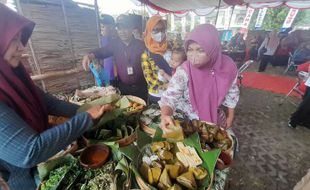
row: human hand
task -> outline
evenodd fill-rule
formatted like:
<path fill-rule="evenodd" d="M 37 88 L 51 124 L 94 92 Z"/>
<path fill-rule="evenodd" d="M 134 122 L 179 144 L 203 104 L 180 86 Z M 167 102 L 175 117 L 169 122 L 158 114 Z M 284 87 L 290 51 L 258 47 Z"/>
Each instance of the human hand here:
<path fill-rule="evenodd" d="M 160 128 L 164 131 L 165 131 L 169 130 L 168 126 L 170 125 L 174 125 L 174 123 L 171 117 L 172 116 L 166 115 L 161 115 L 161 119 Z"/>
<path fill-rule="evenodd" d="M 94 121 L 95 120 L 99 118 L 105 113 L 112 110 L 113 109 L 112 105 L 108 104 L 104 104 L 106 105 L 101 105 L 95 106 L 86 111 L 91 117 Z"/>
<path fill-rule="evenodd" d="M 226 126 L 227 129 L 232 127 L 233 121 L 233 117 L 227 117 L 226 122 L 227 123 Z"/>
<path fill-rule="evenodd" d="M 95 58 L 93 54 L 89 54 L 84 56 L 82 61 L 82 65 L 85 71 L 88 71 L 89 69 L 89 65 L 94 58 Z"/>
<path fill-rule="evenodd" d="M 159 74 L 163 76 L 165 75 L 165 71 L 161 69 L 159 69 Z"/>

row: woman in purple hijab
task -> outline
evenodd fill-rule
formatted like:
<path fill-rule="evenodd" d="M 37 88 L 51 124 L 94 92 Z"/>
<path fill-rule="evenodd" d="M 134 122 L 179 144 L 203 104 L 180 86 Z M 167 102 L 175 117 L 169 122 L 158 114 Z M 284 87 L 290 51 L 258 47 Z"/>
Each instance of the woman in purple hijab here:
<path fill-rule="evenodd" d="M 159 103 L 161 108 L 161 129 L 166 130 L 168 125 L 173 124 L 172 118 L 171 117 L 175 109 L 179 109 L 186 113 L 190 119 L 197 119 L 217 124 L 219 126 L 226 129 L 231 128 L 234 116 L 234 109 L 239 99 L 239 90 L 236 83 L 237 73 L 237 69 L 235 64 L 231 58 L 221 53 L 220 34 L 214 26 L 207 24 L 197 26 L 192 32 L 191 31 L 185 41 L 185 48 L 187 52 L 187 60 L 177 70 L 170 82 L 167 90 L 163 95 Z"/>
<path fill-rule="evenodd" d="M 36 86 L 22 64 L 28 64 L 26 59 L 22 58 L 25 51 L 27 42 L 31 35 L 35 25 L 34 23 L 11 10 L 4 5 L 0 3 L 0 177 L 6 181 L 10 189 L 35 190 L 36 186 L 33 172 L 36 165 L 45 161 L 68 146 L 75 140 L 94 125 L 94 121 L 107 111 L 111 109 L 111 105 L 97 106 L 91 108 L 85 112 L 76 113 L 79 106 L 58 100 L 52 96 L 45 93 Z M 48 124 L 48 115 L 62 116 L 72 118 L 64 123 L 51 128 Z"/>

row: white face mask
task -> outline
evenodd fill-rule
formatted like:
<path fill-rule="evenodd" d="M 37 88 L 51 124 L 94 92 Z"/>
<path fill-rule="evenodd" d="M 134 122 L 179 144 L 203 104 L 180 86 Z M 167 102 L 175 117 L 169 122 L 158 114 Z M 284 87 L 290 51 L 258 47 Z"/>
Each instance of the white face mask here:
<path fill-rule="evenodd" d="M 166 35 L 166 34 L 162 32 L 157 32 L 159 33 L 151 33 L 151 36 L 154 41 L 159 43 L 162 42 Z"/>

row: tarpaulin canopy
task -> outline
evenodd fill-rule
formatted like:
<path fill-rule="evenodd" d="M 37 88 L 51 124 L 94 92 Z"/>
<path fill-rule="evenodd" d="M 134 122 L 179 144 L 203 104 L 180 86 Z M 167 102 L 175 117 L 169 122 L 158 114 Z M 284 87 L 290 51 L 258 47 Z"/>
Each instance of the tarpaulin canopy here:
<path fill-rule="evenodd" d="M 188 11 L 192 11 L 199 15 L 205 15 L 209 13 L 216 8 L 220 7 L 223 8 L 234 5 L 246 5 L 255 9 L 259 8 L 270 7 L 268 8 L 277 7 L 283 5 L 285 5 L 291 8 L 301 9 L 305 9 L 310 8 L 310 0 L 297 0 L 299 1 L 293 0 L 189 0 L 133 0 L 131 1 L 137 2 L 137 1 L 150 7 L 151 8 L 163 13 L 167 13 L 184 14 Z"/>

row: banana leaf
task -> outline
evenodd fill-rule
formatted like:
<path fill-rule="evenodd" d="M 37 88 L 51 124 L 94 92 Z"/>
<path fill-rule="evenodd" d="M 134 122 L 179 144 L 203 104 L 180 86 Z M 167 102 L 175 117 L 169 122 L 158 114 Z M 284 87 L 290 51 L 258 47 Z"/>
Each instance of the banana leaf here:
<path fill-rule="evenodd" d="M 122 124 L 121 127 L 122 134 L 122 138 L 128 137 L 128 132 L 127 128 L 125 124 Z"/>
<path fill-rule="evenodd" d="M 40 186 L 40 190 L 51 190 L 66 189 L 67 186 L 71 187 L 77 178 L 81 173 L 81 171 L 78 165 L 77 164 L 77 160 L 75 159 L 71 159 L 67 161 L 69 162 L 62 162 L 62 164 L 58 163 L 57 167 L 54 167 L 49 173 L 47 178 L 46 176 L 46 180 L 42 182 Z"/>
<path fill-rule="evenodd" d="M 119 151 L 133 162 L 135 162 L 138 160 L 136 159 L 139 154 L 141 153 L 137 146 L 136 146 L 132 144 L 132 145 L 127 146 L 123 147 L 120 147 Z"/>
<path fill-rule="evenodd" d="M 90 102 L 84 104 L 78 109 L 77 113 L 84 112 L 91 108 L 91 107 L 99 105 L 108 104 L 112 103 L 118 100 L 119 100 L 120 96 L 121 95 L 116 94 L 112 94 L 112 95 L 105 96 Z"/>
<path fill-rule="evenodd" d="M 122 187 L 122 189 L 129 189 L 130 187 L 131 177 L 130 168 L 128 163 L 125 157 L 123 156 L 122 158 L 117 164 L 115 168 L 115 170 L 118 175 L 116 176 L 116 180 L 115 180 L 118 185 L 118 187 Z"/>
<path fill-rule="evenodd" d="M 122 98 L 115 103 L 115 107 L 116 106 L 121 109 L 125 109 L 129 107 L 130 107 L 130 103 L 129 99 L 125 96 L 122 97 Z"/>
<path fill-rule="evenodd" d="M 96 139 L 106 139 L 112 136 L 112 131 L 107 129 L 102 129 L 97 131 L 100 133 L 97 135 L 96 134 Z"/>
<path fill-rule="evenodd" d="M 137 145 L 139 149 L 141 149 L 146 145 L 152 143 L 152 137 L 149 136 L 144 132 L 139 129 L 137 129 Z"/>
<path fill-rule="evenodd" d="M 152 142 L 163 141 L 167 140 L 164 138 L 162 138 L 163 133 L 162 129 L 158 127 L 157 129 L 156 127 L 156 131 L 153 138 Z"/>
<path fill-rule="evenodd" d="M 123 110 L 121 109 L 115 109 L 109 112 L 106 112 L 100 119 L 98 123 L 94 126 L 94 129 L 102 127 L 104 124 L 110 121 L 114 120 L 123 114 Z"/>
<path fill-rule="evenodd" d="M 209 177 L 213 175 L 216 163 L 221 151 L 220 149 L 215 149 L 211 151 L 208 151 L 204 152 L 201 147 L 200 141 L 198 133 L 194 133 L 194 134 L 184 140 L 184 144 L 194 147 L 197 152 L 203 161 L 203 162 L 202 166 L 207 169 L 209 176 Z M 202 185 L 206 187 L 208 186 L 209 182 L 206 180 L 205 179 Z"/>
<path fill-rule="evenodd" d="M 112 142 L 102 142 L 98 144 L 104 144 L 108 146 L 109 146 L 110 150 L 111 148 L 112 156 L 113 156 L 112 159 L 116 161 L 118 161 L 122 159 L 123 157 L 122 153 L 119 151 L 119 147 L 120 148 L 118 143 Z"/>
<path fill-rule="evenodd" d="M 38 172 L 40 180 L 42 181 L 49 175 L 50 171 L 51 171 L 55 168 L 56 168 L 61 165 L 65 165 L 64 164 L 68 165 L 76 160 L 71 154 L 67 154 L 67 155 L 50 160 L 49 160 L 46 162 L 39 164 L 37 167 Z"/>

